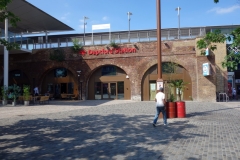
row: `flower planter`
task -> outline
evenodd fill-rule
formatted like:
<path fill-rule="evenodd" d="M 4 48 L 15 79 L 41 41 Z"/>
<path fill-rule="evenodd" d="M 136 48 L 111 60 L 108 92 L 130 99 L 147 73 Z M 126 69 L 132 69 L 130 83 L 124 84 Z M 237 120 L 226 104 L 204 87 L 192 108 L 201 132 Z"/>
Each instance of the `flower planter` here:
<path fill-rule="evenodd" d="M 13 101 L 12 104 L 12 106 L 16 106 L 16 101 Z"/>
<path fill-rule="evenodd" d="M 168 102 L 165 104 L 167 104 L 167 108 L 166 115 L 167 113 L 167 118 L 176 118 L 176 107 L 175 102 Z"/>
<path fill-rule="evenodd" d="M 177 118 L 185 118 L 186 117 L 185 102 L 181 101 L 179 102 L 175 102 L 176 104 L 176 106 Z"/>
<path fill-rule="evenodd" d="M 6 100 L 2 100 L 2 105 L 7 105 L 8 101 Z"/>
<path fill-rule="evenodd" d="M 24 104 L 25 106 L 29 106 L 29 102 L 31 101 L 24 101 Z"/>

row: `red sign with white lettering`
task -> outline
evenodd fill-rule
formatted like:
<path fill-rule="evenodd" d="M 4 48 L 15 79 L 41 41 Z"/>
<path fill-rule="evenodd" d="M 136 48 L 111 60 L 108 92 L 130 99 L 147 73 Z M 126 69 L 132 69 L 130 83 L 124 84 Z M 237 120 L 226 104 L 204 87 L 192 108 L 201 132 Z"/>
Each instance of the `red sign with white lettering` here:
<path fill-rule="evenodd" d="M 90 55 L 96 55 L 111 54 L 117 54 L 132 53 L 136 53 L 136 49 L 134 48 L 118 48 L 114 49 L 110 49 L 106 50 L 107 49 L 94 50 L 90 50 L 84 51 L 86 50 L 82 50 L 78 53 L 81 55 L 89 54 Z"/>

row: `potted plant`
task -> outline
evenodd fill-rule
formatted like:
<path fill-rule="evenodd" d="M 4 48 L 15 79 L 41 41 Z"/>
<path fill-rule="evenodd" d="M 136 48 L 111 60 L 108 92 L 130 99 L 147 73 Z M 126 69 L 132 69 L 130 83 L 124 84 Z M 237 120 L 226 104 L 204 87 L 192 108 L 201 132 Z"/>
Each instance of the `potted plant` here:
<path fill-rule="evenodd" d="M 8 90 L 7 86 L 3 86 L 1 87 L 2 99 L 2 103 L 3 105 L 7 105 L 8 91 Z"/>
<path fill-rule="evenodd" d="M 176 118 L 176 111 L 175 98 L 174 94 L 170 93 L 169 98 L 167 101 L 167 118 Z"/>
<path fill-rule="evenodd" d="M 9 90 L 10 90 L 13 97 L 13 99 L 12 106 L 16 106 L 16 101 L 17 97 L 21 94 L 20 93 L 21 88 L 15 84 L 11 86 L 9 86 Z"/>
<path fill-rule="evenodd" d="M 184 101 L 183 102 L 181 98 L 183 94 L 183 92 L 187 84 L 190 84 L 185 82 L 181 79 L 179 80 L 175 80 L 171 81 L 170 85 L 176 89 L 176 91 L 178 99 L 177 100 L 179 101 L 175 102 L 176 104 L 177 119 L 178 118 L 185 118 L 186 116 L 185 106 L 185 102 Z"/>
<path fill-rule="evenodd" d="M 82 44 L 81 42 L 80 44 L 80 40 L 76 38 L 72 39 L 73 44 L 72 49 L 74 52 L 78 52 L 83 49 Z"/>
<path fill-rule="evenodd" d="M 118 46 L 115 41 L 116 40 L 111 40 L 110 44 L 109 45 L 114 48 L 118 48 Z"/>
<path fill-rule="evenodd" d="M 23 93 L 24 105 L 28 105 L 27 106 L 29 105 L 30 97 L 30 86 L 28 85 L 24 85 L 23 88 Z"/>

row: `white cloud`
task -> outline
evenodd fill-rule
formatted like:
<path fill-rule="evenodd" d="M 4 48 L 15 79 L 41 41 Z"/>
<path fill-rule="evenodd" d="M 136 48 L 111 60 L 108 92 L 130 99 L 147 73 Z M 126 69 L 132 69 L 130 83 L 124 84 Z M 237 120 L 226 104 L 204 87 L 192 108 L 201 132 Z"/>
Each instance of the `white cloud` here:
<path fill-rule="evenodd" d="M 67 19 L 70 14 L 69 12 L 67 13 L 66 13 L 60 18 L 63 20 L 69 20 Z"/>
<path fill-rule="evenodd" d="M 105 16 L 101 19 L 104 21 L 108 20 L 109 18 L 106 16 Z"/>
<path fill-rule="evenodd" d="M 226 8 L 217 7 L 210 10 L 207 12 L 215 12 L 217 14 L 225 14 L 233 12 L 238 9 L 240 9 L 240 5 L 236 5 Z"/>

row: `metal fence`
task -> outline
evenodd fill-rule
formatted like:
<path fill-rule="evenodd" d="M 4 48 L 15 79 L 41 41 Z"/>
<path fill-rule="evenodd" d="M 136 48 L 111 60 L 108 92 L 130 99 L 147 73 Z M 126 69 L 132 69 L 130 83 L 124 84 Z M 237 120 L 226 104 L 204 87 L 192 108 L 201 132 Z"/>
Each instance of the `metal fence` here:
<path fill-rule="evenodd" d="M 73 46 L 72 38 L 78 38 L 81 43 L 84 39 L 83 34 L 76 34 L 72 35 L 68 34 L 70 35 L 49 35 L 48 34 L 47 39 L 45 35 L 40 36 L 30 37 L 20 35 L 16 36 L 17 35 L 12 35 L 9 37 L 9 41 L 14 42 L 16 42 L 20 44 L 21 48 L 30 50 L 35 49 L 52 48 Z M 94 33 L 92 36 L 92 33 L 86 33 L 85 36 L 85 45 L 99 45 L 108 44 L 112 41 L 115 41 L 117 43 L 128 43 L 128 31 L 121 31 L 119 32 L 114 32 L 108 33 L 110 32 Z M 154 30 L 135 30 L 130 32 L 130 43 L 143 42 L 147 42 L 156 41 L 157 39 L 157 31 L 156 29 Z M 204 36 L 206 34 L 206 30 L 205 27 L 198 27 L 194 28 L 182 28 L 180 32 L 180 39 L 193 39 L 200 36 Z M 177 27 L 172 29 L 162 29 L 161 32 L 161 38 L 163 41 L 168 40 L 177 40 L 178 38 L 178 31 Z"/>

